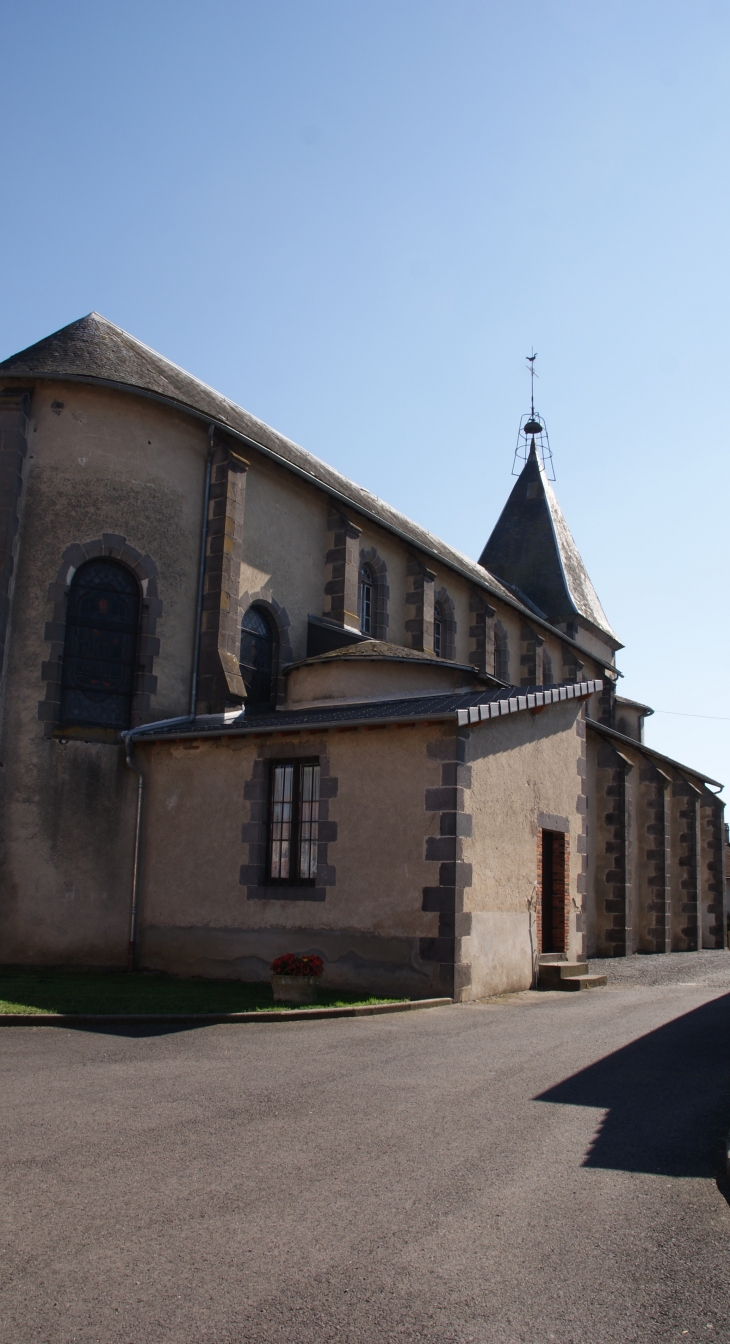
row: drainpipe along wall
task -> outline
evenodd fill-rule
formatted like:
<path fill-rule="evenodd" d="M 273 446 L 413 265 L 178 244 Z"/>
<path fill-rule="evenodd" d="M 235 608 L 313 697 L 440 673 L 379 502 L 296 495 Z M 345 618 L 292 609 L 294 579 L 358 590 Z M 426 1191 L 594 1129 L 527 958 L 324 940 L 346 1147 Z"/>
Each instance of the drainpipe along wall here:
<path fill-rule="evenodd" d="M 204 579 L 208 531 L 208 520 L 212 463 L 214 450 L 215 426 L 210 424 L 208 434 L 209 446 L 206 464 L 197 598 L 190 700 L 190 707 L 187 715 L 142 725 L 122 734 L 126 753 L 126 765 L 138 776 L 130 917 L 127 963 L 127 971 L 133 971 L 135 962 L 138 899 L 144 786 L 144 776 L 142 770 L 133 762 L 132 749 L 135 738 L 157 728 L 190 723 L 195 719 L 199 670 Z"/>

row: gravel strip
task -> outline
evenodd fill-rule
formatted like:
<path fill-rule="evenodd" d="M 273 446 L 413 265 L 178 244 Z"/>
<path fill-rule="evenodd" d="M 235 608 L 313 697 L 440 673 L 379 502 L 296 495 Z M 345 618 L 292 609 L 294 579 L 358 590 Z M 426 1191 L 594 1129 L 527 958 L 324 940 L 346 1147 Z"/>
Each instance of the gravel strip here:
<path fill-rule="evenodd" d="M 635 987 L 680 984 L 730 989 L 730 949 L 695 951 L 664 954 L 637 954 L 629 957 L 613 958 L 597 958 L 589 960 L 589 972 L 607 975 L 608 985 L 623 985 Z"/>

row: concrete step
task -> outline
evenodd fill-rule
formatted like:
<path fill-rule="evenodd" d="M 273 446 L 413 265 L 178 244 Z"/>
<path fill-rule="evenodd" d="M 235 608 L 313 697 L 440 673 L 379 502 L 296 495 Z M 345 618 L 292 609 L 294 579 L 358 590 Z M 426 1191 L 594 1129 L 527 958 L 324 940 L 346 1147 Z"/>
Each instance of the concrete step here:
<path fill-rule="evenodd" d="M 604 986 L 607 984 L 607 977 L 603 974 L 582 974 L 582 975 L 563 977 L 559 984 L 550 987 L 566 991 L 570 991 L 587 990 Z"/>
<path fill-rule="evenodd" d="M 539 983 L 542 988 L 558 989 L 562 988 L 562 981 L 567 978 L 579 977 L 587 974 L 588 970 L 587 962 L 582 961 L 570 962 L 563 960 L 551 962 L 540 961 L 539 968 Z"/>

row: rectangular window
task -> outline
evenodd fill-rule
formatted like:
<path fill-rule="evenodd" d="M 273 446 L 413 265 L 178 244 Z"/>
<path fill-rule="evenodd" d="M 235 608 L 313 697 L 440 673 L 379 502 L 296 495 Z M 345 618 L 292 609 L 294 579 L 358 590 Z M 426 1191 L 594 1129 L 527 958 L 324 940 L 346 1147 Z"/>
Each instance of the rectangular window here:
<path fill-rule="evenodd" d="M 318 837 L 320 768 L 318 762 L 310 760 L 273 762 L 271 772 L 271 795 L 268 854 L 268 879 L 270 883 L 313 884 L 316 878 Z"/>

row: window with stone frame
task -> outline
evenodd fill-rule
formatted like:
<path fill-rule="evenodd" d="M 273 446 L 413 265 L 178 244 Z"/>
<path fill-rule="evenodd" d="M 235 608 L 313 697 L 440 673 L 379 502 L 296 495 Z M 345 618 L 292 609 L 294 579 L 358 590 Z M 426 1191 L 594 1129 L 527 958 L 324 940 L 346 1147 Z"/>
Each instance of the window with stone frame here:
<path fill-rule="evenodd" d="M 138 580 L 127 567 L 114 559 L 94 558 L 79 566 L 69 589 L 61 680 L 60 726 L 126 730 L 130 725 L 137 670 L 141 592 Z"/>
<path fill-rule="evenodd" d="M 387 565 L 374 546 L 360 549 L 358 576 L 358 622 L 361 632 L 371 639 L 386 640 L 388 636 L 389 618 L 388 610 L 389 590 L 387 579 Z M 364 592 L 364 586 L 368 587 L 370 592 Z"/>
<path fill-rule="evenodd" d="M 271 762 L 270 793 L 267 856 L 267 885 L 314 885 L 317 874 L 320 786 L 320 767 L 317 758 Z"/>

